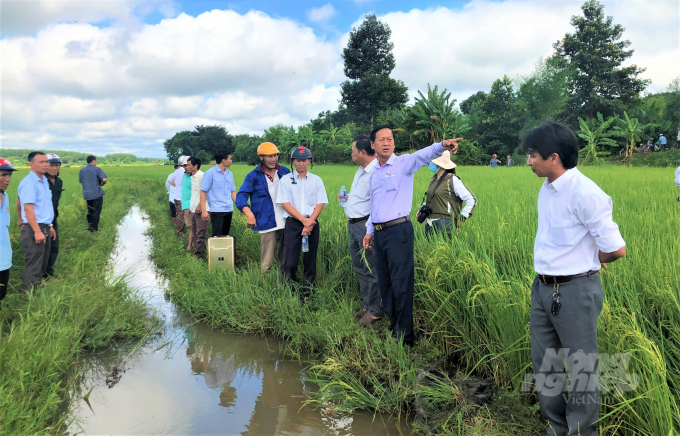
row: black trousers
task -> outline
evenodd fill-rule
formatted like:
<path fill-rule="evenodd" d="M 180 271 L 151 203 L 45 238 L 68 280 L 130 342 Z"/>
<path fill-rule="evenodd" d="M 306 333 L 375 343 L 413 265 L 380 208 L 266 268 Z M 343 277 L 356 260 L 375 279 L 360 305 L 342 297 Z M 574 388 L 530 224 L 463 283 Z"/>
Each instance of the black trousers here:
<path fill-rule="evenodd" d="M 395 338 L 403 337 L 404 343 L 412 345 L 415 339 L 413 325 L 414 266 L 414 233 L 411 221 L 406 222 L 374 232 L 374 251 L 376 271 L 385 314 L 390 318 L 389 328 Z"/>
<path fill-rule="evenodd" d="M 87 200 L 87 206 L 88 212 L 87 214 L 88 230 L 92 232 L 98 231 L 99 222 L 102 209 L 103 205 L 103 196 L 93 200 Z"/>
<path fill-rule="evenodd" d="M 0 301 L 2 301 L 6 295 L 7 294 L 9 278 L 9 274 L 10 270 L 6 269 L 7 270 L 0 271 Z"/>
<path fill-rule="evenodd" d="M 304 227 L 302 223 L 295 218 L 289 217 L 286 221 L 284 229 L 284 239 L 285 259 L 283 271 L 284 278 L 295 283 L 300 283 L 297 279 L 297 274 L 302 246 L 302 237 L 301 233 Z M 320 227 L 318 220 L 309 237 L 309 251 L 302 254 L 303 262 L 304 276 L 302 296 L 306 297 L 311 295 L 312 289 L 315 285 L 318 245 L 319 245 Z"/>
<path fill-rule="evenodd" d="M 55 217 L 53 223 L 53 227 L 56 235 L 56 239 L 51 241 L 51 244 L 49 256 L 46 272 L 46 277 L 52 277 L 54 274 L 54 266 L 59 253 L 59 244 L 60 240 L 59 235 L 57 218 Z"/>
<path fill-rule="evenodd" d="M 228 236 L 229 234 L 232 220 L 233 212 L 210 212 L 210 218 L 212 226 L 212 237 L 224 236 Z"/>

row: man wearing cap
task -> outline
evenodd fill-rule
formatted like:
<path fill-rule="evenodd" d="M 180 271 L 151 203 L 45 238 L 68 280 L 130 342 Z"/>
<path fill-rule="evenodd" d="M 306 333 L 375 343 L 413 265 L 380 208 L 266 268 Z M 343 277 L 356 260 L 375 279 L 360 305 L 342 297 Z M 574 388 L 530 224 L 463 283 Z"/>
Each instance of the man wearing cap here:
<path fill-rule="evenodd" d="M 377 281 L 373 249 L 368 247 L 362 255 L 361 251 L 366 233 L 366 225 L 371 211 L 370 192 L 370 176 L 377 164 L 375 152 L 371 146 L 370 138 L 366 135 L 357 135 L 352 144 L 352 159 L 359 167 L 356 172 L 346 202 L 344 209 L 348 221 L 349 247 L 353 268 L 358 278 L 362 303 L 361 309 L 353 314 L 359 318 L 359 325 L 368 325 L 380 319 L 384 316 L 379 286 Z"/>
<path fill-rule="evenodd" d="M 29 292 L 31 288 L 37 286 L 46 275 L 52 241 L 57 238 L 52 224 L 54 219 L 54 211 L 51 199 L 52 195 L 46 175 L 49 168 L 48 159 L 44 152 L 35 151 L 28 154 L 30 172 L 20 183 L 18 193 L 20 201 L 22 222 L 21 231 L 21 238 L 25 259 L 23 274 L 23 285 L 25 292 Z"/>
<path fill-rule="evenodd" d="M 103 205 L 103 200 L 104 192 L 102 188 L 107 182 L 107 177 L 103 170 L 97 166 L 97 161 L 95 156 L 91 155 L 87 157 L 87 165 L 79 171 L 79 181 L 82 185 L 83 189 L 83 196 L 87 203 L 87 212 L 88 231 L 93 232 L 98 231 L 99 222 Z"/>
<path fill-rule="evenodd" d="M 50 277 L 54 275 L 54 265 L 59 253 L 59 241 L 60 243 L 57 218 L 59 202 L 63 191 L 63 182 L 59 175 L 60 169 L 62 162 L 59 156 L 53 153 L 49 153 L 47 154 L 49 166 L 47 176 L 47 178 L 52 195 L 52 202 L 54 213 L 53 227 L 55 232 L 56 238 L 51 242 L 51 246 L 47 269 L 46 272 L 46 277 Z"/>
<path fill-rule="evenodd" d="M 660 147 L 662 151 L 668 150 L 667 149 L 667 139 L 664 135 L 663 133 L 661 134 L 660 135 L 659 141 L 660 143 Z"/>
<path fill-rule="evenodd" d="M 169 176 L 166 180 L 165 185 L 169 198 L 169 205 L 170 215 L 172 219 L 173 223 L 173 227 L 176 227 L 176 208 L 174 200 L 174 187 L 169 181 Z M 178 164 L 174 164 L 174 170 L 176 171 L 181 166 Z"/>
<path fill-rule="evenodd" d="M 600 394 L 597 326 L 604 298 L 600 274 L 607 264 L 625 256 L 625 243 L 612 216 L 613 204 L 611 198 L 578 170 L 578 139 L 569 127 L 563 124 L 547 121 L 527 132 L 522 141 L 522 147 L 528 154 L 527 164 L 538 177 L 546 177 L 538 196 L 538 223 L 534 248 L 534 268 L 537 274 L 532 284 L 530 320 L 531 356 L 540 412 L 549 422 L 548 435 L 574 435 L 597 436 L 600 407 Z"/>
<path fill-rule="evenodd" d="M 10 183 L 12 174 L 16 170 L 7 159 L 0 158 L 0 304 L 6 295 L 8 288 L 9 274 L 12 263 L 12 250 L 9 233 L 10 223 L 10 219 L 9 198 L 6 192 Z"/>
<path fill-rule="evenodd" d="M 200 200 L 201 186 L 204 172 L 200 170 L 202 164 L 201 159 L 192 156 L 188 158 L 187 162 L 186 171 L 190 176 L 189 218 L 189 244 L 188 249 L 193 252 L 195 258 L 200 259 L 204 255 L 206 244 L 206 235 L 208 223 L 202 219 L 201 214 Z M 209 213 L 209 207 L 207 206 Z"/>
<path fill-rule="evenodd" d="M 296 170 L 284 176 L 280 181 L 276 203 L 281 205 L 284 210 L 285 225 L 284 230 L 284 245 L 285 249 L 284 278 L 297 283 L 297 272 L 301 250 L 303 253 L 304 278 L 302 291 L 299 297 L 304 298 L 311 296 L 315 284 L 317 255 L 320 233 L 319 224 L 317 220 L 328 200 L 323 181 L 317 176 L 308 172 L 308 168 L 312 162 L 312 153 L 308 148 L 301 146 L 295 148 L 291 154 L 291 161 Z M 308 243 L 303 247 L 304 239 Z"/>
<path fill-rule="evenodd" d="M 203 221 L 211 221 L 213 237 L 228 236 L 230 231 L 233 212 L 233 206 L 236 199 L 236 189 L 233 175 L 228 169 L 232 164 L 232 156 L 233 152 L 230 150 L 219 150 L 215 155 L 216 165 L 204 173 L 201 185 L 200 204 Z"/>
<path fill-rule="evenodd" d="M 497 159 L 497 155 L 495 154 L 493 154 L 491 159 L 490 162 L 490 167 L 493 168 L 497 168 L 498 164 L 502 163 L 501 162 L 501 161 Z"/>
<path fill-rule="evenodd" d="M 185 173 L 185 169 L 188 157 L 183 155 L 178 158 L 178 163 L 179 167 L 171 174 L 168 176 L 167 181 L 173 188 L 173 197 L 175 205 L 176 215 L 175 225 L 176 227 L 176 235 L 184 238 L 186 226 L 182 211 L 182 206 L 181 202 L 182 194 L 182 185 Z"/>
<path fill-rule="evenodd" d="M 291 171 L 284 166 L 279 165 L 279 150 L 272 142 L 266 142 L 259 145 L 257 152 L 261 163 L 247 175 L 236 196 L 236 207 L 247 216 L 247 227 L 259 233 L 261 241 L 261 271 L 269 271 L 272 265 L 275 253 L 278 253 L 279 269 L 283 272 L 285 255 L 284 246 L 284 230 L 285 224 L 283 207 L 275 202 L 279 191 L 280 180 Z"/>
<path fill-rule="evenodd" d="M 404 344 L 413 345 L 415 341 L 413 326 L 414 258 L 413 254 L 414 242 L 413 226 L 410 221 L 410 215 L 413 198 L 413 176 L 416 171 L 447 150 L 456 153 L 461 138 L 445 140 L 441 143 L 436 143 L 412 154 L 394 155 L 395 145 L 393 132 L 389 126 L 382 125 L 373 129 L 370 136 L 371 144 L 377 155 L 378 164 L 372 172 L 370 178 L 371 200 L 371 215 L 367 223 L 367 233 L 363 241 L 364 247 L 369 248 L 375 244 L 374 251 L 376 269 L 384 310 L 390 319 L 390 330 L 394 339 L 403 338 Z"/>

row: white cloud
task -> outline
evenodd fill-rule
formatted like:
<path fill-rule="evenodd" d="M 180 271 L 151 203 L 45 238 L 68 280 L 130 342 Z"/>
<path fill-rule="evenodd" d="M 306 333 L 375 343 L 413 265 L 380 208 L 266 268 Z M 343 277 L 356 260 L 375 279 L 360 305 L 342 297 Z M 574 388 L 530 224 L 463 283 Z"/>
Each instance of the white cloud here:
<path fill-rule="evenodd" d="M 240 14 L 231 10 L 214 10 L 195 17 L 182 14 L 153 25 L 143 24 L 138 19 L 151 10 L 164 10 L 169 17 L 174 17 L 173 3 L 166 1 L 143 3 L 135 1 L 15 2 L 2 0 L 3 37 L 0 41 L 2 99 L 0 109 L 1 147 L 69 149 L 102 153 L 126 151 L 142 156 L 163 156 L 162 140 L 198 124 L 223 124 L 231 133 L 260 133 L 273 124 L 301 125 L 323 111 L 337 108 L 340 83 L 343 79 L 341 52 L 347 43 L 348 33 L 328 40 L 301 23 L 256 11 Z M 569 18 L 580 13 L 580 2 L 472 1 L 460 9 L 436 8 L 387 13 L 381 18 L 391 26 L 397 66 L 392 75 L 404 81 L 412 95 L 430 84 L 448 88 L 459 101 L 479 90 L 488 90 L 494 80 L 506 74 L 512 78 L 530 73 L 539 57 L 552 54 L 552 43 L 573 30 Z M 652 80 L 651 90 L 663 90 L 678 73 L 678 18 L 680 5 L 673 1 L 630 1 L 606 3 L 606 13 L 627 28 L 623 38 L 630 39 L 636 54 L 631 61 L 647 69 L 643 76 Z M 309 21 L 328 27 L 337 11 L 330 4 L 307 12 Z M 104 19 L 111 22 L 106 28 L 92 25 Z M 5 28 L 8 16 L 20 21 Z"/>
<path fill-rule="evenodd" d="M 325 23 L 329 21 L 332 17 L 336 15 L 336 11 L 332 4 L 329 3 L 323 6 L 309 10 L 307 12 L 307 17 L 310 22 Z"/>
<path fill-rule="evenodd" d="M 425 92 L 428 83 L 447 89 L 460 101 L 478 90 L 488 90 L 493 81 L 506 75 L 512 78 L 530 73 L 538 57 L 547 57 L 553 53 L 552 44 L 574 30 L 570 23 L 570 17 L 581 13 L 579 2 L 530 2 L 514 0 L 499 2 L 474 0 L 459 10 L 441 7 L 422 10 L 414 9 L 407 12 L 392 12 L 379 17 L 391 26 L 396 66 L 392 76 L 405 82 L 412 96 L 419 90 Z M 630 62 L 648 68 L 643 77 L 653 80 L 649 90 L 662 90 L 680 71 L 677 60 L 679 54 L 677 30 L 679 3 L 672 1 L 645 2 L 641 1 L 606 2 L 605 13 L 614 17 L 614 22 L 625 26 L 624 38 L 631 40 L 635 53 Z M 675 62 L 669 62 L 675 56 Z"/>

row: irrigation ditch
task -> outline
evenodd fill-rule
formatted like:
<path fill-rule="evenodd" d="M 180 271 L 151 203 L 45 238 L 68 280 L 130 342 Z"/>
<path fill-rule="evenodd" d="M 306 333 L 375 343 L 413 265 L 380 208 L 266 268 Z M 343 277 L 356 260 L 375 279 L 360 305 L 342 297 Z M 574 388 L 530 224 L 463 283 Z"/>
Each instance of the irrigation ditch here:
<path fill-rule="evenodd" d="M 149 225 L 148 215 L 134 205 L 118 226 L 118 241 L 111 258 L 115 275 L 124 276 L 128 285 L 137 290 L 164 324 L 162 333 L 142 343 L 121 343 L 102 351 L 86 354 L 78 361 L 81 375 L 73 394 L 74 402 L 68 434 L 339 434 L 409 435 L 410 427 L 406 420 L 379 413 L 361 412 L 348 413 L 334 409 L 305 404 L 319 387 L 308 379 L 307 363 L 285 357 L 284 344 L 279 340 L 266 336 L 225 332 L 214 329 L 178 309 L 167 294 L 168 282 L 157 270 L 150 256 L 151 242 L 147 233 Z"/>

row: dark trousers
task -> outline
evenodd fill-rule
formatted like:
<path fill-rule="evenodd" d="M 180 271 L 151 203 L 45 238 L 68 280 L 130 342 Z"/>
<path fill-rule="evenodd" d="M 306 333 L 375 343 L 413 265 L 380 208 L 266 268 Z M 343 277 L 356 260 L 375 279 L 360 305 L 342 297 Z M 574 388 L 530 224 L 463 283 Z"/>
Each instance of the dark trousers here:
<path fill-rule="evenodd" d="M 185 237 L 186 225 L 182 211 L 181 200 L 175 200 L 176 218 L 176 235 L 180 237 Z"/>
<path fill-rule="evenodd" d="M 103 205 L 103 196 L 93 200 L 87 200 L 87 208 L 88 212 L 87 214 L 88 230 L 92 232 L 98 231 L 99 222 L 102 209 Z"/>
<path fill-rule="evenodd" d="M 205 252 L 206 246 L 206 234 L 207 230 L 208 222 L 203 220 L 200 214 L 194 213 L 190 213 L 191 221 L 191 225 L 190 232 L 195 245 L 194 251 L 194 255 L 197 256 L 202 257 Z"/>
<path fill-rule="evenodd" d="M 232 220 L 233 212 L 210 212 L 210 216 L 212 227 L 212 237 L 229 236 L 230 229 Z"/>
<path fill-rule="evenodd" d="M 415 338 L 413 324 L 414 267 L 414 233 L 411 221 L 406 222 L 374 232 L 374 252 L 377 277 L 382 299 L 384 311 L 390 320 L 389 328 L 395 338 L 403 337 L 405 344 L 413 345 Z"/>
<path fill-rule="evenodd" d="M 360 255 L 363 247 L 363 239 L 366 234 L 366 220 L 355 223 L 348 223 L 349 237 L 349 247 L 353 268 L 358 278 L 362 300 L 362 308 L 372 315 L 381 318 L 384 314 L 381 300 L 380 289 L 377 281 L 373 249 L 369 248 L 365 250 L 365 256 Z"/>
<path fill-rule="evenodd" d="M 563 436 L 567 435 L 596 436 L 600 405 L 600 394 L 597 328 L 598 318 L 602 308 L 604 296 L 599 274 L 577 278 L 559 285 L 561 307 L 557 316 L 551 313 L 552 297 L 555 291 L 555 286 L 543 284 L 537 277 L 532 284 L 530 322 L 532 363 L 541 414 L 550 421 L 547 436 Z M 568 381 L 565 363 L 570 376 Z"/>
<path fill-rule="evenodd" d="M 23 286 L 25 291 L 29 291 L 32 286 L 37 286 L 45 276 L 49 259 L 49 255 L 52 241 L 49 229 L 49 225 L 39 224 L 41 232 L 45 235 L 46 239 L 45 244 L 38 244 L 36 243 L 33 229 L 25 222 L 21 228 L 20 235 L 25 258 L 25 263 L 23 273 Z"/>
<path fill-rule="evenodd" d="M 304 227 L 302 223 L 296 219 L 290 217 L 286 219 L 284 231 L 284 244 L 285 256 L 283 272 L 284 279 L 298 284 L 297 273 L 302 245 L 302 231 Z M 302 254 L 303 262 L 304 276 L 302 296 L 306 297 L 311 295 L 312 289 L 315 285 L 317 259 L 320 231 L 320 225 L 317 221 L 309 237 L 309 251 Z"/>
<path fill-rule="evenodd" d="M 53 223 L 53 227 L 56 235 L 56 239 L 51 241 L 51 245 L 46 272 L 46 277 L 52 277 L 54 274 L 54 266 L 59 253 L 59 244 L 60 240 L 59 235 L 57 218 L 55 217 Z"/>
<path fill-rule="evenodd" d="M 174 218 L 176 217 L 176 207 L 174 201 L 170 202 L 169 201 L 170 213 L 171 217 Z"/>
<path fill-rule="evenodd" d="M 438 235 L 448 237 L 446 238 L 451 239 L 452 235 L 453 224 L 450 219 L 437 219 L 432 221 L 432 224 L 426 224 L 425 229 L 425 235 L 429 241 L 433 236 Z"/>
<path fill-rule="evenodd" d="M 0 301 L 2 301 L 6 295 L 7 294 L 9 278 L 9 274 L 10 270 L 6 269 L 7 270 L 0 271 Z"/>

